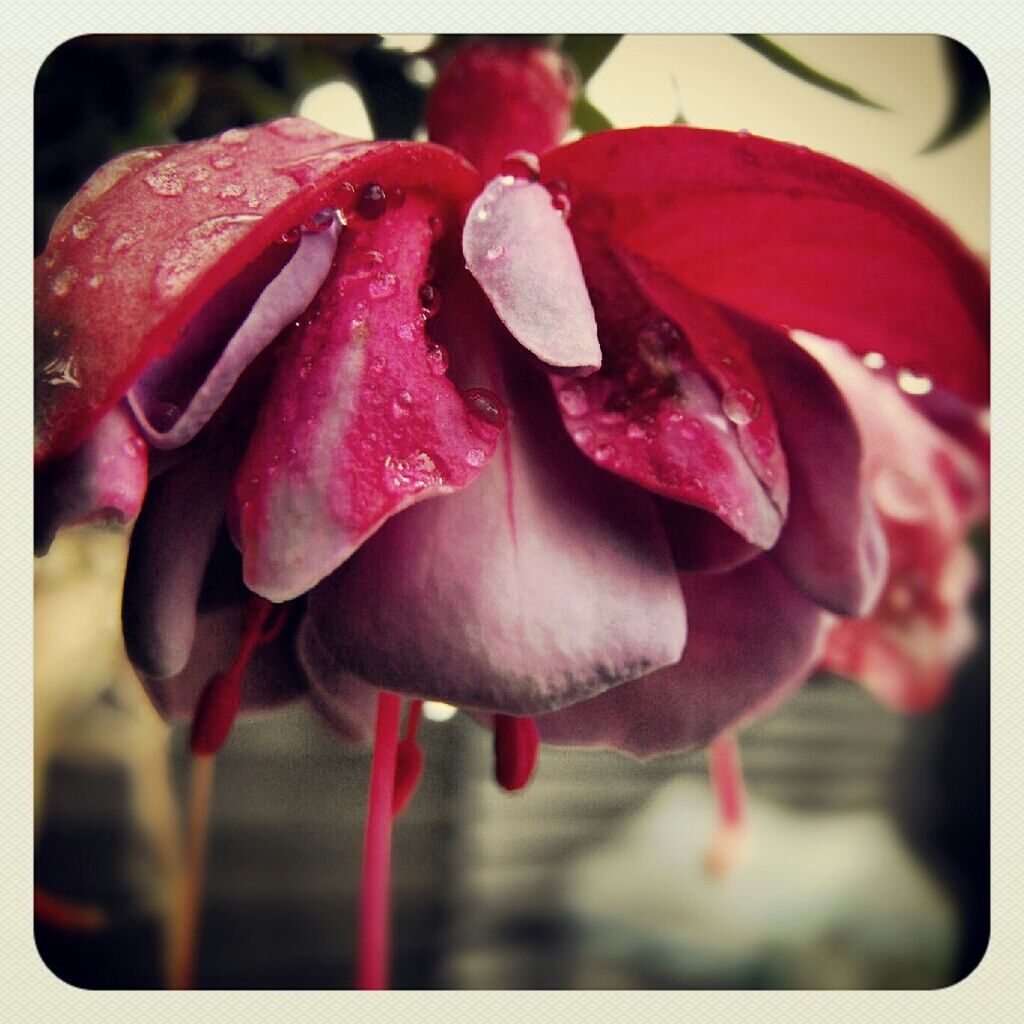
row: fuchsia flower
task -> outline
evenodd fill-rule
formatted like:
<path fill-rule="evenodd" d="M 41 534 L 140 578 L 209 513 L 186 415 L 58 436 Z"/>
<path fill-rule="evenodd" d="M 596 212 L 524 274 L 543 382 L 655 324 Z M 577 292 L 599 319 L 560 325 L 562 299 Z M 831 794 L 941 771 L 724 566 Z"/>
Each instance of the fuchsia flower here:
<path fill-rule="evenodd" d="M 972 413 L 988 399 L 986 270 L 938 220 L 887 184 L 804 148 L 728 132 L 672 127 L 607 132 L 561 148 L 575 86 L 559 57 L 541 48 L 480 46 L 463 49 L 441 76 L 428 113 L 433 144 L 354 142 L 294 117 L 178 146 L 128 153 L 98 170 L 60 216 L 37 266 L 37 451 L 50 523 L 138 513 L 124 591 L 128 651 L 166 712 L 191 712 L 209 676 L 206 705 L 270 704 L 305 690 L 344 736 L 368 736 L 378 688 L 460 704 L 495 724 L 500 773 L 510 789 L 525 782 L 539 736 L 554 743 L 607 745 L 641 757 L 705 742 L 799 686 L 823 659 L 903 707 L 927 706 L 964 648 L 971 563 L 964 532 L 984 512 L 982 470 L 976 457 L 872 364 L 910 373 Z M 220 533 L 226 518 L 246 583 L 214 594 L 231 549 Z M 269 605 L 241 606 L 246 590 L 297 610 L 268 624 Z M 790 327 L 843 341 L 798 345 Z"/>

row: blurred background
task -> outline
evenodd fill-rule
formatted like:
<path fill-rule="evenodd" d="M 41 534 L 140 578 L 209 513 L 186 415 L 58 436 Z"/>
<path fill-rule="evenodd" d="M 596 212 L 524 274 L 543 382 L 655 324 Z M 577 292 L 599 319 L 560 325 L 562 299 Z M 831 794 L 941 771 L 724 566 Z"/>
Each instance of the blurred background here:
<path fill-rule="evenodd" d="M 937 711 L 912 718 L 892 713 L 847 680 L 821 676 L 780 710 L 739 732 L 747 779 L 750 830 L 744 854 L 729 875 L 711 878 L 702 866 L 717 820 L 702 751 L 640 763 L 609 753 L 543 749 L 533 783 L 513 797 L 492 783 L 490 737 L 461 714 L 422 725 L 426 769 L 418 793 L 395 827 L 394 985 L 409 988 L 932 988 L 954 983 L 978 963 L 988 937 L 988 658 L 983 642 Z M 95 528 L 66 531 L 36 565 L 36 880 L 38 888 L 80 909 L 74 922 L 47 915 L 36 925 L 39 953 L 59 976 L 82 987 L 161 987 L 181 875 L 187 738 L 180 724 L 169 729 L 151 709 L 120 648 L 119 603 L 127 540 L 122 532 Z M 680 122 L 756 133 L 806 144 L 885 176 L 937 212 L 980 254 L 988 252 L 988 95 L 984 72 L 964 48 L 935 36 L 578 36 L 552 39 L 576 59 L 586 84 L 572 136 L 606 127 Z M 92 37 L 70 40 L 46 59 L 36 83 L 36 252 L 63 204 L 94 169 L 123 149 L 200 137 L 294 111 L 354 136 L 422 137 L 422 108 L 439 59 L 460 39 L 429 36 Z M 217 763 L 196 983 L 207 988 L 342 988 L 350 986 L 369 753 L 340 746 L 303 705 L 239 723 Z M 987 587 L 981 586 L 976 609 L 987 637 Z M 988 565 L 986 538 L 977 537 L 979 556 Z"/>

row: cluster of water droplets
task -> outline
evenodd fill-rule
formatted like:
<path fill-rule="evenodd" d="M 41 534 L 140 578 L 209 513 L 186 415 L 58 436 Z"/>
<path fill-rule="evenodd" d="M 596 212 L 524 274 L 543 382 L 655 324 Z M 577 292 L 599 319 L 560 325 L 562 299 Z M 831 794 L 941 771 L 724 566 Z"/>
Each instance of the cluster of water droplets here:
<path fill-rule="evenodd" d="M 931 378 L 925 374 L 918 373 L 908 367 L 901 367 L 896 370 L 895 379 L 897 386 L 906 394 L 913 396 L 921 396 L 929 394 L 933 389 L 934 384 Z M 887 370 L 888 364 L 885 356 L 881 353 L 872 351 L 865 354 L 862 359 L 863 364 L 867 369 L 878 372 Z"/>

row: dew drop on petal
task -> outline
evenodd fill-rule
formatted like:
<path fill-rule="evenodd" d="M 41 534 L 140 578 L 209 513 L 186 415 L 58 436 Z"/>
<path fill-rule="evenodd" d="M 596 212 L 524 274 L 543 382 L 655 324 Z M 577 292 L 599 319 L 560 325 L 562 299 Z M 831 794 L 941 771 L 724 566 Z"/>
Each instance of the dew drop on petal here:
<path fill-rule="evenodd" d="M 605 464 L 612 460 L 616 454 L 616 450 L 612 444 L 601 444 L 595 450 L 593 456 L 598 463 Z"/>
<path fill-rule="evenodd" d="M 341 222 L 341 214 L 339 210 L 331 205 L 321 209 L 307 219 L 302 226 L 302 230 L 308 233 L 322 233 L 326 231 L 336 222 Z"/>
<path fill-rule="evenodd" d="M 474 468 L 478 468 L 484 465 L 486 461 L 486 454 L 481 448 L 471 448 L 467 453 L 465 458 L 467 463 Z"/>
<path fill-rule="evenodd" d="M 378 300 L 389 297 L 395 293 L 398 287 L 398 281 L 397 276 L 393 273 L 385 271 L 378 271 L 371 280 L 368 289 L 371 298 Z"/>
<path fill-rule="evenodd" d="M 722 409 L 727 419 L 737 426 L 744 426 L 752 422 L 760 414 L 761 404 L 754 394 L 745 388 L 734 388 L 726 391 L 722 398 Z"/>
<path fill-rule="evenodd" d="M 155 169 L 146 175 L 144 179 L 146 183 L 153 192 L 162 196 L 172 197 L 181 195 L 186 189 L 186 179 L 172 166 L 163 166 Z"/>
<path fill-rule="evenodd" d="M 586 414 L 589 408 L 589 402 L 586 391 L 582 385 L 574 382 L 566 385 L 559 391 L 558 398 L 559 404 L 566 415 L 573 418 L 577 418 Z"/>
<path fill-rule="evenodd" d="M 436 376 L 440 376 L 446 373 L 449 365 L 449 356 L 445 347 L 439 344 L 431 344 L 428 348 L 426 353 L 429 367 L 432 373 Z"/>
<path fill-rule="evenodd" d="M 224 199 L 228 199 L 237 198 L 245 194 L 246 187 L 243 183 L 230 183 L 223 188 L 219 194 L 219 198 Z"/>
<path fill-rule="evenodd" d="M 568 186 L 563 180 L 555 180 L 545 184 L 545 187 L 551 196 L 552 205 L 564 220 L 569 218 L 571 210 L 571 204 Z"/>
<path fill-rule="evenodd" d="M 387 359 L 385 355 L 381 354 L 374 358 L 371 365 L 373 370 L 378 373 L 382 372 L 386 369 L 387 363 Z"/>
<path fill-rule="evenodd" d="M 507 155 L 501 165 L 500 172 L 503 177 L 519 178 L 537 182 L 540 176 L 540 162 L 538 157 L 535 153 L 525 150 L 517 150 Z"/>
<path fill-rule="evenodd" d="M 575 443 L 581 446 L 586 446 L 593 442 L 594 438 L 594 431 L 589 427 L 585 426 L 577 429 L 572 432 L 572 436 Z"/>
<path fill-rule="evenodd" d="M 368 220 L 377 219 L 386 211 L 387 197 L 383 187 L 377 183 L 369 183 L 363 187 L 355 204 L 355 212 L 361 217 Z"/>
<path fill-rule="evenodd" d="M 925 375 L 919 375 L 907 368 L 901 368 L 897 374 L 897 383 L 900 389 L 907 394 L 918 396 L 925 395 L 931 392 L 933 385 L 932 379 Z"/>
<path fill-rule="evenodd" d="M 95 230 L 98 225 L 96 220 L 90 216 L 85 215 L 72 226 L 72 235 L 79 240 L 83 240 L 89 237 Z"/>
<path fill-rule="evenodd" d="M 225 131 L 220 135 L 219 140 L 224 145 L 238 146 L 243 145 L 248 141 L 250 134 L 248 130 L 240 128 L 233 128 Z"/>
<path fill-rule="evenodd" d="M 435 287 L 429 284 L 423 284 L 419 291 L 419 299 L 425 316 L 430 317 L 434 316 L 439 311 L 441 303 L 440 291 Z"/>
<path fill-rule="evenodd" d="M 408 390 L 403 390 L 397 394 L 393 400 L 391 412 L 393 417 L 398 418 L 407 416 L 413 404 L 413 398 L 411 394 Z"/>
<path fill-rule="evenodd" d="M 886 360 L 884 355 L 878 352 L 868 352 L 863 357 L 863 363 L 868 369 L 875 370 L 879 370 L 884 368 L 886 364 Z"/>
<path fill-rule="evenodd" d="M 462 397 L 468 412 L 476 419 L 487 426 L 500 429 L 504 426 L 506 419 L 506 412 L 503 404 L 498 396 L 489 390 L 481 388 L 471 388 L 462 392 Z"/>
<path fill-rule="evenodd" d="M 69 267 L 64 269 L 57 274 L 52 282 L 51 289 L 54 296 L 59 297 L 63 297 L 67 295 L 71 287 L 78 277 L 77 270 Z"/>
<path fill-rule="evenodd" d="M 135 245 L 139 239 L 138 233 L 134 231 L 125 231 L 118 235 L 111 243 L 111 251 L 114 253 L 121 253 L 126 251 Z"/>
<path fill-rule="evenodd" d="M 499 259 L 504 255 L 504 248 L 502 245 L 498 244 L 487 249 L 486 254 L 486 260 L 493 261 Z"/>
<path fill-rule="evenodd" d="M 228 169 L 235 165 L 235 161 L 234 157 L 227 155 L 221 155 L 210 158 L 212 167 L 219 170 Z"/>
<path fill-rule="evenodd" d="M 157 402 L 148 411 L 148 418 L 154 429 L 160 433 L 170 429 L 179 418 L 181 411 L 177 405 L 167 402 Z"/>

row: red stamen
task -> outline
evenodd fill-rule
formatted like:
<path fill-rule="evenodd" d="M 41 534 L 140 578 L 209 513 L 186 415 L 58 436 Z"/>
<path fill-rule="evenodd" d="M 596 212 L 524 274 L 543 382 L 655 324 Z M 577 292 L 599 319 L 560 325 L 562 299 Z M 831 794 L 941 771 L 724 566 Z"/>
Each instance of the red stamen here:
<path fill-rule="evenodd" d="M 508 791 L 515 791 L 524 787 L 529 781 L 535 766 L 539 747 L 539 735 L 533 719 L 528 717 L 515 717 L 497 714 L 494 719 L 494 742 L 496 778 L 500 785 Z"/>
<path fill-rule="evenodd" d="M 389 897 L 392 812 L 395 780 L 395 769 L 402 700 L 394 694 L 381 692 L 378 698 L 375 743 L 372 761 L 365 836 L 360 908 L 360 923 L 356 973 L 356 987 L 361 990 L 379 990 L 387 987 L 389 962 Z"/>
<path fill-rule="evenodd" d="M 400 814 L 411 798 L 418 784 L 423 765 L 423 755 L 415 740 L 422 710 L 422 700 L 415 700 L 410 703 L 404 738 L 398 743 L 397 752 L 392 814 L 396 817 Z"/>
<path fill-rule="evenodd" d="M 34 890 L 34 915 L 37 921 L 48 926 L 67 931 L 86 932 L 98 931 L 105 927 L 107 920 L 105 913 L 99 907 L 75 903 L 56 896 L 36 886 Z"/>
<path fill-rule="evenodd" d="M 723 733 L 710 742 L 708 749 L 709 770 L 718 805 L 719 819 L 717 828 L 705 858 L 705 867 L 709 874 L 720 877 L 731 872 L 742 854 L 746 832 L 745 822 L 743 777 L 737 741 L 733 733 Z"/>
<path fill-rule="evenodd" d="M 201 693 L 194 712 L 190 740 L 190 748 L 193 754 L 214 754 L 226 742 L 241 704 L 242 680 L 252 654 L 257 647 L 274 639 L 281 631 L 287 618 L 287 606 L 279 606 L 276 617 L 266 625 L 276 606 L 260 597 L 253 596 L 245 607 L 239 647 L 232 665 L 225 671 L 211 676 Z"/>

